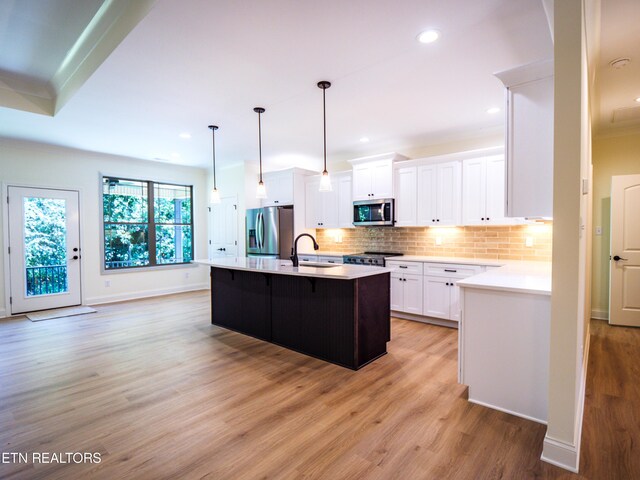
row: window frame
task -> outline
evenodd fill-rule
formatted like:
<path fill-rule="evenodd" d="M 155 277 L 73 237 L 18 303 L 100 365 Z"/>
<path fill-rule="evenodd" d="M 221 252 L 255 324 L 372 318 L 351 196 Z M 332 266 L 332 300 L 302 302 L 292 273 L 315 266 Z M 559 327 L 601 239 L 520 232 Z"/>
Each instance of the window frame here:
<path fill-rule="evenodd" d="M 100 239 L 100 269 L 102 274 L 122 273 L 136 271 L 191 267 L 196 266 L 193 262 L 195 250 L 194 205 L 194 185 L 157 180 L 133 178 L 125 176 L 100 173 L 99 177 Z M 146 184 L 147 192 L 147 222 L 105 222 L 116 225 L 146 225 L 148 231 L 147 236 L 149 263 L 145 265 L 111 268 L 106 268 L 105 249 L 105 227 L 104 204 L 104 178 L 111 178 Z M 156 185 L 165 185 L 188 188 L 190 196 L 190 223 L 180 223 L 174 225 L 181 226 L 191 226 L 191 260 L 186 262 L 170 263 L 157 263 L 156 226 L 165 226 L 173 224 L 155 223 L 155 189 Z"/>

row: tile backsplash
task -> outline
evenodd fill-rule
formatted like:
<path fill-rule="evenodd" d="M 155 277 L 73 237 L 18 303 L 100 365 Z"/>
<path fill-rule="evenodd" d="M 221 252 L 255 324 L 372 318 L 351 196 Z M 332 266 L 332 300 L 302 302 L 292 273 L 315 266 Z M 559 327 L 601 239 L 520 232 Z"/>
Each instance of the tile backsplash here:
<path fill-rule="evenodd" d="M 358 253 L 366 251 L 397 252 L 409 255 L 448 256 L 474 258 L 551 261 L 552 224 L 529 224 L 527 225 L 498 226 L 432 227 L 362 227 L 346 229 L 316 229 L 317 239 L 322 250 L 349 253 Z"/>

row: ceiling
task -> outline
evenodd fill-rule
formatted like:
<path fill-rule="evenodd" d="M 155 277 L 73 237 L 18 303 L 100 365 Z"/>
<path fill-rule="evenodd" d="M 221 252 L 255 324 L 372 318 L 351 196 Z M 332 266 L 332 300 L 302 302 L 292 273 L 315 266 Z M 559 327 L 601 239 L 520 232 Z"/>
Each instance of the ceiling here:
<path fill-rule="evenodd" d="M 221 165 L 257 160 L 257 105 L 267 109 L 262 116 L 263 154 L 266 170 L 296 166 L 320 170 L 322 154 L 322 92 L 315 84 L 322 79 L 333 83 L 326 92 L 328 163 L 393 150 L 401 153 L 415 147 L 502 131 L 505 114 L 487 114 L 487 108 L 503 105 L 503 86 L 492 73 L 553 56 L 553 47 L 541 0 L 401 0 L 326 0 L 322 2 L 287 0 L 169 0 L 145 1 L 147 9 L 112 13 L 121 2 L 99 0 L 0 0 L 0 90 L 23 97 L 48 96 L 52 103 L 48 108 L 26 108 L 0 97 L 0 136 L 36 141 L 113 154 L 197 166 L 209 166 L 211 159 L 211 133 L 207 126 L 213 123 L 221 127 L 216 133 L 217 159 Z M 75 79 L 75 88 L 65 91 L 66 80 L 55 79 L 69 59 L 69 48 L 86 52 L 74 68 L 85 75 Z M 415 37 L 429 27 L 439 29 L 442 37 L 432 44 L 420 44 Z M 607 0 L 604 4 L 628 3 L 637 9 L 637 0 Z M 99 13 L 108 19 L 96 34 Z M 191 139 L 179 138 L 181 133 L 191 133 Z M 637 14 L 627 16 L 630 25 Z M 111 39 L 106 33 L 120 32 Z"/>
<path fill-rule="evenodd" d="M 597 117 L 593 120 L 596 134 L 604 135 L 636 130 L 640 127 L 640 102 L 636 102 L 635 98 L 640 98 L 640 21 L 640 0 L 602 0 L 601 18 L 600 49 L 596 72 L 596 85 Z M 623 58 L 631 59 L 629 63 L 620 68 L 611 67 L 610 62 Z"/>

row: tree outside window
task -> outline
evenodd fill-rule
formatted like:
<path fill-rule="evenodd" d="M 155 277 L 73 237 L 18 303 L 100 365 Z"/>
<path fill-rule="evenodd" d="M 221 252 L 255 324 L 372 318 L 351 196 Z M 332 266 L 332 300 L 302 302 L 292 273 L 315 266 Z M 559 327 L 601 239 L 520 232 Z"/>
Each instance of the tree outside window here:
<path fill-rule="evenodd" d="M 193 258 L 192 186 L 165 184 L 155 182 L 111 177 L 103 177 L 104 262 L 104 266 L 106 270 L 189 263 Z"/>

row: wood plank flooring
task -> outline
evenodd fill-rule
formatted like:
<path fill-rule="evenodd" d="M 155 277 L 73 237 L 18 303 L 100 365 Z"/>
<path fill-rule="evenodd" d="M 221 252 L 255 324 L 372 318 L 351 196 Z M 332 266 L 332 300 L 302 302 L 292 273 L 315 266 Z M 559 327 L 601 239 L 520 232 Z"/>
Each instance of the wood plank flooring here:
<path fill-rule="evenodd" d="M 639 478 L 638 457 L 638 333 L 596 326 L 593 333 L 583 450 L 583 475 L 574 475 L 540 461 L 544 426 L 466 402 L 466 388 L 456 383 L 457 355 L 457 330 L 394 319 L 389 354 L 356 372 L 210 325 L 208 292 L 196 292 L 153 299 L 99 306 L 96 314 L 32 323 L 23 317 L 0 321 L 0 452 L 100 452 L 100 464 L 0 464 L 0 479 L 332 479 L 412 479 Z M 626 355 L 632 355 L 636 365 L 629 365 Z"/>

